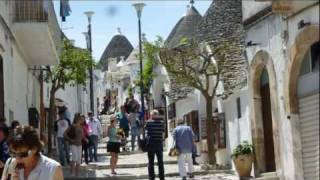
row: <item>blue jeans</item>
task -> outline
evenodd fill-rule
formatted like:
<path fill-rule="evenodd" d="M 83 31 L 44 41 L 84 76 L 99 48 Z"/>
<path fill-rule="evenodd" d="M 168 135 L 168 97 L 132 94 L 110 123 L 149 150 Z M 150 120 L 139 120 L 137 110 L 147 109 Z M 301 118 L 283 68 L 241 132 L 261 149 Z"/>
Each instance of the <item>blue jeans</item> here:
<path fill-rule="evenodd" d="M 59 157 L 61 165 L 65 166 L 67 162 L 68 164 L 70 160 L 69 151 L 68 144 L 66 140 L 62 137 L 58 137 L 57 140 L 58 145 Z"/>
<path fill-rule="evenodd" d="M 132 127 L 131 130 L 131 144 L 132 150 L 133 152 L 135 148 L 135 144 L 137 137 L 138 139 L 139 133 L 139 128 L 137 127 Z"/>
<path fill-rule="evenodd" d="M 96 161 L 98 161 L 97 156 L 98 139 L 98 136 L 96 135 L 90 135 L 89 138 L 90 143 L 89 152 L 90 161 L 93 161 L 93 159 Z"/>
<path fill-rule="evenodd" d="M 157 157 L 159 173 L 159 179 L 161 180 L 165 180 L 164 170 L 163 155 L 163 145 L 162 141 L 152 141 L 152 139 L 149 143 L 148 158 L 149 162 L 148 163 L 148 168 L 149 180 L 154 180 L 155 178 L 154 166 L 154 162 L 155 154 Z"/>

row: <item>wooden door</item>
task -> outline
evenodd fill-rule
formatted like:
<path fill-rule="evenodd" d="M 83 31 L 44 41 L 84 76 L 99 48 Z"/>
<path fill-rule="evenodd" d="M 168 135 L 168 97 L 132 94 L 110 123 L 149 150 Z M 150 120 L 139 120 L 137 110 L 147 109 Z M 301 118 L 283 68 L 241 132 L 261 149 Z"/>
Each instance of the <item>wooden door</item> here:
<path fill-rule="evenodd" d="M 0 118 L 4 118 L 4 80 L 3 65 L 3 60 L 1 56 L 0 57 Z"/>
<path fill-rule="evenodd" d="M 269 84 L 266 84 L 261 87 L 262 112 L 263 119 L 264 137 L 265 159 L 266 165 L 266 171 L 269 172 L 274 172 L 276 168 L 275 167 L 275 162 L 274 147 L 273 136 L 272 119 L 271 106 L 270 97 L 270 93 Z"/>

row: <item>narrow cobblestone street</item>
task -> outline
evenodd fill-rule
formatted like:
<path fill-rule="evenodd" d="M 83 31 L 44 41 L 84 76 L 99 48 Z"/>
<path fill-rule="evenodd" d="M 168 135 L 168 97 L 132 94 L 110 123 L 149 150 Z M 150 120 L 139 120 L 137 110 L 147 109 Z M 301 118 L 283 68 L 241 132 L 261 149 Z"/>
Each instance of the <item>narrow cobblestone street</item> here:
<path fill-rule="evenodd" d="M 100 162 L 93 162 L 88 165 L 82 164 L 79 177 L 71 177 L 69 171 L 69 167 L 64 167 L 64 173 L 65 179 L 70 180 L 83 179 L 90 180 L 99 179 L 122 180 L 130 180 L 139 179 L 148 180 L 148 174 L 147 167 L 148 161 L 146 153 L 140 152 L 123 152 L 119 155 L 119 159 L 117 172 L 117 176 L 111 175 L 110 168 L 110 157 L 106 150 L 106 143 L 101 142 L 99 145 L 98 156 Z M 195 170 L 195 179 L 199 179 L 204 180 L 209 179 L 216 180 L 227 180 L 236 179 L 238 178 L 230 173 L 233 171 L 227 170 L 202 170 L 200 166 L 194 166 Z M 166 179 L 173 180 L 180 179 L 178 171 L 177 161 L 176 157 L 168 157 L 164 151 L 164 158 Z M 158 173 L 157 166 L 155 167 L 155 172 Z"/>

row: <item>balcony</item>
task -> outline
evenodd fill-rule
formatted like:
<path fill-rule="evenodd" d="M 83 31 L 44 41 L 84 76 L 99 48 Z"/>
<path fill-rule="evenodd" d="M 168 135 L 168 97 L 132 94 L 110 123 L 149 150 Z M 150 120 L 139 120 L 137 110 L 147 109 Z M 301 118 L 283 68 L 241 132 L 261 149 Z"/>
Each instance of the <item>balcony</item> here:
<path fill-rule="evenodd" d="M 13 31 L 20 47 L 25 56 L 28 65 L 53 65 L 59 63 L 59 58 L 61 43 L 61 32 L 54 9 L 52 0 L 14 0 L 13 7 Z"/>

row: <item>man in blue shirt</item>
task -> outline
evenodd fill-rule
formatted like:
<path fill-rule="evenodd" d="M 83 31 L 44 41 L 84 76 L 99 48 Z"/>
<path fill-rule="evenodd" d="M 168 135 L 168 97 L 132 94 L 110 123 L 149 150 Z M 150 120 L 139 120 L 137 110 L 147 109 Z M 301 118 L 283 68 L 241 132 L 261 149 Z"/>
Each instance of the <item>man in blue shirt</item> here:
<path fill-rule="evenodd" d="M 176 144 L 176 146 L 179 151 L 178 162 L 180 177 L 184 180 L 186 180 L 187 176 L 186 170 L 185 167 L 185 161 L 187 161 L 188 165 L 188 176 L 193 179 L 193 165 L 192 154 L 194 146 L 195 141 L 194 140 L 194 134 L 191 128 L 191 127 L 188 126 L 184 124 L 184 120 L 182 119 L 178 119 L 178 125 L 173 131 L 173 138 Z"/>

